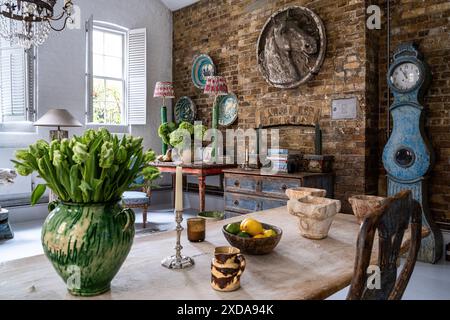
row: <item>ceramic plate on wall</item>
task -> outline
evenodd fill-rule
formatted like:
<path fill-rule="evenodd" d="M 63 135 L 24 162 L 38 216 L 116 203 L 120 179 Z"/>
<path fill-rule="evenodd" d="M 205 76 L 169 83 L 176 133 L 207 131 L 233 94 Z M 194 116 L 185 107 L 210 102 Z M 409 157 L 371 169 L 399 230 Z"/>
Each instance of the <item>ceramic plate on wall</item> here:
<path fill-rule="evenodd" d="M 217 101 L 219 112 L 219 124 L 223 126 L 228 126 L 234 123 L 238 116 L 238 100 L 235 94 L 231 94 L 226 95 L 217 97 Z"/>
<path fill-rule="evenodd" d="M 188 122 L 193 123 L 195 119 L 196 111 L 196 107 L 193 101 L 188 97 L 186 96 L 182 96 L 178 101 L 175 106 L 175 119 L 177 123 L 184 122 Z"/>
<path fill-rule="evenodd" d="M 216 71 L 215 66 L 212 60 L 207 54 L 202 54 L 194 58 L 192 69 L 192 80 L 194 84 L 197 88 L 204 89 L 206 84 L 206 77 L 210 76 L 214 76 Z"/>

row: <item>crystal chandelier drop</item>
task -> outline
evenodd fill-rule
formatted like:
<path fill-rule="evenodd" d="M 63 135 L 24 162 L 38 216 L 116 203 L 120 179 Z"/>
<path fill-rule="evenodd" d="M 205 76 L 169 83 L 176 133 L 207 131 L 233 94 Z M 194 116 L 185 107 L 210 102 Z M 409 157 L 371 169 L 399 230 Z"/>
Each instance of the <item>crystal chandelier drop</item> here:
<path fill-rule="evenodd" d="M 28 50 L 32 46 L 38 46 L 44 43 L 48 36 L 51 30 L 60 31 L 64 30 L 68 21 L 73 22 L 72 16 L 73 14 L 73 5 L 72 0 L 64 0 L 64 5 L 61 13 L 57 16 L 55 16 L 54 8 L 56 4 L 57 0 L 0 0 L 0 36 L 14 44 L 17 44 Z M 53 26 L 52 22 L 63 20 L 62 26 L 58 28 Z"/>

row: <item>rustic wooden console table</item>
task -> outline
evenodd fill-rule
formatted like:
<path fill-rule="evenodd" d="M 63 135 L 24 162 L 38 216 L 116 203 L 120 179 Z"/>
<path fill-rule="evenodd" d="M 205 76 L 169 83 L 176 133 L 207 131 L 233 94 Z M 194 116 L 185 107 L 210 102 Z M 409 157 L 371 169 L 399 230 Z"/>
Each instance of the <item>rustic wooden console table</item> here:
<path fill-rule="evenodd" d="M 281 173 L 273 174 L 263 174 L 260 170 L 224 169 L 225 208 L 228 213 L 243 214 L 280 207 L 285 205 L 288 198 L 285 193 L 288 188 L 307 187 L 325 189 L 329 198 L 333 198 L 334 194 L 334 173 L 310 173 L 302 172 L 290 174 Z"/>
<path fill-rule="evenodd" d="M 172 174 L 173 179 L 175 179 L 176 167 L 181 166 L 182 167 L 183 175 L 194 176 L 198 177 L 199 191 L 199 212 L 205 211 L 205 188 L 206 186 L 205 181 L 207 176 L 222 175 L 224 170 L 236 167 L 236 165 L 218 164 L 178 164 L 171 162 L 166 163 L 162 162 L 156 162 L 151 164 L 156 167 L 163 173 L 168 173 Z M 175 200 L 175 193 L 174 197 Z"/>

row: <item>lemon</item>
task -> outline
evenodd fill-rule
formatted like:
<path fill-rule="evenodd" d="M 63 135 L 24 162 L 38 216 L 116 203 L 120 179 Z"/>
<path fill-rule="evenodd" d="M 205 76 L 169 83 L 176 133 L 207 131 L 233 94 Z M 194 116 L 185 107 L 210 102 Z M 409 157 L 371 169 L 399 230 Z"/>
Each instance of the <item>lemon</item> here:
<path fill-rule="evenodd" d="M 255 236 L 259 234 L 262 234 L 264 230 L 262 224 L 254 219 L 248 218 L 241 222 L 241 223 L 240 227 L 241 231 L 245 232 L 251 235 L 251 236 Z"/>
<path fill-rule="evenodd" d="M 266 238 L 264 234 L 258 234 L 253 237 L 255 239 L 257 239 Z"/>
<path fill-rule="evenodd" d="M 273 237 L 277 236 L 277 234 L 274 230 L 270 229 L 271 230 L 264 230 L 264 237 L 269 238 L 269 237 Z"/>
<path fill-rule="evenodd" d="M 243 227 L 250 218 L 245 218 L 240 224 L 240 230 L 243 231 Z"/>

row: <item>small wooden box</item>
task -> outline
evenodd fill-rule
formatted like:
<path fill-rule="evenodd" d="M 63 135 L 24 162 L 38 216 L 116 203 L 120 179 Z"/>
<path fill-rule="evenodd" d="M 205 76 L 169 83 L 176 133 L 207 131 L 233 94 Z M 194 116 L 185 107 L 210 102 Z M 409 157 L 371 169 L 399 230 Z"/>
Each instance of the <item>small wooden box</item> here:
<path fill-rule="evenodd" d="M 304 155 L 303 160 L 304 171 L 314 173 L 328 173 L 332 171 L 332 167 L 334 159 L 334 156 L 324 155 Z"/>

